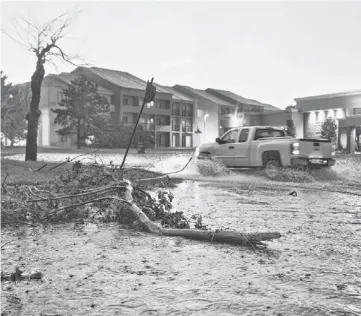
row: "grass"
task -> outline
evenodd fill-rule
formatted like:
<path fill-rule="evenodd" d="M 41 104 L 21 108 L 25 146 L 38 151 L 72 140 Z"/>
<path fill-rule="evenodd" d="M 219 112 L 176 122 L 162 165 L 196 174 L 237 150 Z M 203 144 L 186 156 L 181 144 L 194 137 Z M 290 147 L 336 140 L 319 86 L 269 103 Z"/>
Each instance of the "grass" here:
<path fill-rule="evenodd" d="M 30 184 L 43 183 L 53 179 L 57 176 L 71 169 L 71 163 L 66 163 L 58 167 L 53 170 L 50 169 L 60 164 L 58 163 L 51 163 L 28 161 L 23 161 L 7 159 L 1 159 L 1 180 L 2 184 L 6 177 L 6 183 L 25 184 Z M 40 170 L 39 169 L 46 164 L 46 166 Z"/>
<path fill-rule="evenodd" d="M 7 159 L 1 159 L 1 184 L 5 180 L 7 184 L 14 184 L 33 185 L 45 183 L 54 179 L 58 176 L 68 171 L 70 171 L 72 167 L 72 163 L 65 163 L 55 169 L 51 170 L 54 167 L 59 165 L 61 163 L 46 163 L 42 161 L 23 161 Z M 139 168 L 135 169 L 131 168 L 132 169 L 125 169 L 124 172 L 125 177 L 131 180 L 161 176 L 163 174 Z"/>

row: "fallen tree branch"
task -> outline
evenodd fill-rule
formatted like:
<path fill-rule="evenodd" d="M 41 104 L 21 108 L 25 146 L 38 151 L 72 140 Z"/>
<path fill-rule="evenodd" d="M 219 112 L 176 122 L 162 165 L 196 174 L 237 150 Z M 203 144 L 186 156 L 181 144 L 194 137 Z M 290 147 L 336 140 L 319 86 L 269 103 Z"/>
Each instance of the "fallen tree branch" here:
<path fill-rule="evenodd" d="M 12 243 L 14 241 L 9 241 L 5 243 L 1 246 L 1 250 L 2 249 L 8 244 Z"/>
<path fill-rule="evenodd" d="M 2 183 L 2 188 L 5 189 L 4 185 L 8 176 L 10 175 L 7 173 Z"/>
<path fill-rule="evenodd" d="M 79 155 L 71 159 L 65 161 L 49 169 L 49 171 L 53 170 L 59 167 L 76 159 L 83 156 L 90 155 L 91 155 L 92 152 L 96 152 L 100 149 L 96 149 L 96 150 L 86 153 Z"/>
<path fill-rule="evenodd" d="M 104 192 L 122 188 L 123 189 L 127 188 L 124 186 L 113 186 L 107 188 L 94 190 L 78 194 L 71 195 L 67 195 L 54 197 L 43 198 L 39 199 L 29 200 L 26 202 L 30 203 L 46 201 L 52 200 L 56 200 L 68 198 L 75 198 L 89 195 L 97 193 L 102 193 Z"/>
<path fill-rule="evenodd" d="M 38 280 L 42 279 L 43 275 L 41 272 L 36 272 L 28 274 L 16 273 L 18 272 L 10 273 L 5 273 L 1 272 L 1 281 L 11 281 L 16 282 L 26 280 Z"/>
<path fill-rule="evenodd" d="M 203 240 L 219 242 L 244 246 L 253 246 L 265 245 L 261 242 L 280 238 L 281 234 L 277 232 L 270 232 L 247 234 L 231 231 L 222 231 L 218 230 L 214 231 L 209 230 L 187 229 L 177 229 L 163 228 L 161 225 L 150 220 L 138 206 L 134 203 L 132 195 L 133 188 L 130 182 L 128 182 L 128 189 L 125 193 L 125 199 L 130 206 L 133 213 L 139 222 L 145 227 L 147 231 L 155 234 L 169 236 L 178 236 L 198 240 Z"/>
<path fill-rule="evenodd" d="M 49 164 L 45 163 L 43 166 L 34 171 L 34 172 L 38 172 L 44 168 Z"/>

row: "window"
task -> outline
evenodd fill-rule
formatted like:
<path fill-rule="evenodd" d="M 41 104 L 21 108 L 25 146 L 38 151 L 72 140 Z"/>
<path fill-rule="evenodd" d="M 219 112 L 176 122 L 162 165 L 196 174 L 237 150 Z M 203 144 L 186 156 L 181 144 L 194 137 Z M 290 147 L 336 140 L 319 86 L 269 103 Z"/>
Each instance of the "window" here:
<path fill-rule="evenodd" d="M 227 132 L 221 139 L 223 144 L 224 143 L 235 143 L 237 141 L 237 137 L 239 132 L 239 129 L 234 129 Z"/>
<path fill-rule="evenodd" d="M 223 115 L 230 114 L 232 111 L 232 109 L 227 107 L 221 107 L 221 115 Z"/>
<path fill-rule="evenodd" d="M 138 114 L 137 113 L 133 113 L 133 123 L 136 123 L 138 116 Z"/>
<path fill-rule="evenodd" d="M 193 116 L 193 104 L 183 104 L 182 107 L 182 116 L 194 117 Z"/>
<path fill-rule="evenodd" d="M 62 98 L 63 100 L 65 96 L 63 92 L 58 92 L 58 102 L 61 102 Z"/>
<path fill-rule="evenodd" d="M 68 135 L 61 135 L 60 140 L 60 142 L 67 142 L 68 140 Z"/>
<path fill-rule="evenodd" d="M 353 111 L 353 115 L 361 115 L 361 108 L 354 108 Z"/>
<path fill-rule="evenodd" d="M 257 140 L 261 138 L 278 137 L 284 137 L 285 135 L 284 131 L 280 130 L 270 129 L 257 129 L 256 131 L 255 140 Z"/>
<path fill-rule="evenodd" d="M 177 119 L 172 119 L 172 131 L 180 131 L 180 122 L 179 118 L 175 118 Z"/>
<path fill-rule="evenodd" d="M 249 130 L 248 128 L 243 128 L 245 129 L 242 129 L 240 134 L 239 141 L 240 143 L 245 142 L 248 140 Z"/>
<path fill-rule="evenodd" d="M 143 104 L 144 97 L 143 99 L 143 97 L 139 97 L 138 101 L 139 100 L 138 104 L 140 105 L 138 106 L 142 106 Z"/>
<path fill-rule="evenodd" d="M 134 97 L 130 96 L 123 96 L 123 105 L 126 105 L 137 106 L 134 101 Z"/>
<path fill-rule="evenodd" d="M 178 115 L 179 117 L 180 113 L 180 103 L 178 103 L 174 102 L 173 104 L 172 102 L 172 115 Z"/>
<path fill-rule="evenodd" d="M 128 117 L 125 116 L 123 119 L 124 121 L 124 123 L 128 123 Z"/>
<path fill-rule="evenodd" d="M 157 116 L 156 117 L 156 124 L 159 125 L 170 125 L 170 116 L 166 115 L 159 115 Z"/>

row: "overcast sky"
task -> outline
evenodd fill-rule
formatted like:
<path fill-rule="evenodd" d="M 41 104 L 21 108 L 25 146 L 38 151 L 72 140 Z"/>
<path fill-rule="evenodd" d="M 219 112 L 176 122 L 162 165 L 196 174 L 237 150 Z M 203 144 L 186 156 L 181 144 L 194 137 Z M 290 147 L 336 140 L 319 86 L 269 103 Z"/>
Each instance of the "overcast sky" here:
<path fill-rule="evenodd" d="M 319 94 L 361 89 L 361 2 L 165 2 L 48 2 L 2 2 L 2 21 L 5 31 L 13 32 L 12 23 L 14 18 L 24 16 L 42 23 L 74 7 L 83 11 L 75 20 L 67 34 L 73 38 L 59 43 L 68 53 L 78 53 L 95 66 L 125 71 L 146 80 L 154 76 L 156 82 L 165 85 L 184 84 L 200 89 L 215 88 L 233 91 L 239 95 L 275 105 L 282 108 L 294 103 L 293 98 Z M 29 81 L 35 66 L 33 55 L 2 34 L 1 57 L 1 68 L 13 83 Z M 58 68 L 46 67 L 47 74 L 70 71 L 74 68 L 57 62 Z"/>

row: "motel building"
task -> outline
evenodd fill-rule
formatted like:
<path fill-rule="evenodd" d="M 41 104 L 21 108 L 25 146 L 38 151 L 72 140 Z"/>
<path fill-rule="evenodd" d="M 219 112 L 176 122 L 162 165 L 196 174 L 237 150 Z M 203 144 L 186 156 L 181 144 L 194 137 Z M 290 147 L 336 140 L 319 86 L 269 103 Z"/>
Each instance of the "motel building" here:
<path fill-rule="evenodd" d="M 317 138 L 321 137 L 321 126 L 325 119 L 329 117 L 335 119 L 338 126 L 337 135 L 338 133 L 337 142 L 338 149 L 352 154 L 361 151 L 361 90 L 353 91 L 315 96 L 299 98 L 295 98 L 296 104 L 296 108 L 303 116 L 303 138 Z"/>

